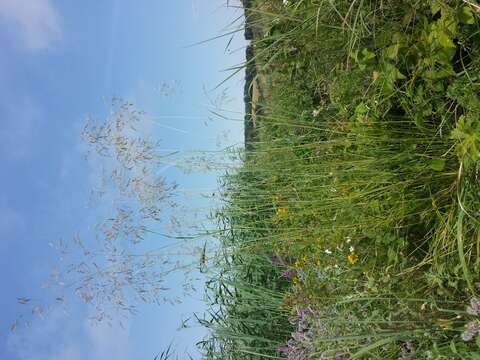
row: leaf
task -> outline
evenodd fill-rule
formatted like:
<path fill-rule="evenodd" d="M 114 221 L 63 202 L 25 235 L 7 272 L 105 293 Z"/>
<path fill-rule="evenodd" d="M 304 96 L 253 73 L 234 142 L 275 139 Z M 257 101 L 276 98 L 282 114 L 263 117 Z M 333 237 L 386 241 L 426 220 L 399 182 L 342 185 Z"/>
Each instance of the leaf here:
<path fill-rule="evenodd" d="M 366 48 L 365 47 L 362 51 L 363 59 L 363 61 L 367 61 L 372 59 L 376 57 L 375 53 L 374 53 L 370 51 Z"/>
<path fill-rule="evenodd" d="M 384 51 L 384 56 L 390 59 L 395 60 L 397 59 L 400 46 L 399 43 L 387 47 Z"/>
<path fill-rule="evenodd" d="M 432 59 L 441 64 L 445 65 L 449 65 L 451 61 L 455 54 L 455 48 L 447 47 L 437 49 L 432 55 L 431 58 Z"/>
<path fill-rule="evenodd" d="M 435 0 L 431 2 L 431 12 L 433 16 L 437 14 L 442 9 L 442 5 L 440 1 L 436 0 Z"/>
<path fill-rule="evenodd" d="M 437 79 L 441 79 L 453 76 L 455 76 L 455 72 L 451 66 L 444 66 L 444 67 L 436 69 L 430 69 L 425 72 L 425 77 L 432 80 Z M 444 90 L 443 86 L 441 86 L 434 90 L 436 90 L 439 92 L 443 92 Z M 437 84 L 441 85 L 443 84 L 439 83 Z"/>
<path fill-rule="evenodd" d="M 448 48 L 454 48 L 456 47 L 454 43 L 450 37 L 445 31 L 439 30 L 438 30 L 436 34 L 436 36 L 440 45 L 443 47 Z"/>
<path fill-rule="evenodd" d="M 458 18 L 459 21 L 464 24 L 474 24 L 475 22 L 475 18 L 473 13 L 471 9 L 467 6 L 464 6 L 459 9 L 457 14 Z"/>
<path fill-rule="evenodd" d="M 429 167 L 432 169 L 435 171 L 442 171 L 445 167 L 445 159 L 437 158 L 439 159 L 435 159 L 431 160 Z"/>

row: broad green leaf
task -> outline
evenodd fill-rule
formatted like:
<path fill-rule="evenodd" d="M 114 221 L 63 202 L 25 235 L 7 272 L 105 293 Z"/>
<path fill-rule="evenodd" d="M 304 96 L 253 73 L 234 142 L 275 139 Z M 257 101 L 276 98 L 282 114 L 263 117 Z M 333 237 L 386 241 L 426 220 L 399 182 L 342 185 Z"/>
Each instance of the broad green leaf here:
<path fill-rule="evenodd" d="M 456 47 L 449 35 L 444 31 L 440 30 L 438 30 L 436 36 L 440 45 L 446 48 L 454 48 Z"/>
<path fill-rule="evenodd" d="M 473 13 L 471 9 L 467 6 L 462 6 L 458 11 L 458 18 L 461 23 L 466 24 L 474 24 L 475 22 L 475 18 Z"/>
<path fill-rule="evenodd" d="M 374 53 L 370 51 L 366 48 L 365 47 L 362 51 L 363 59 L 363 61 L 367 61 L 372 59 L 376 57 L 375 53 Z"/>
<path fill-rule="evenodd" d="M 387 47 L 384 51 L 384 56 L 387 58 L 394 60 L 396 60 L 398 56 L 399 48 L 400 47 L 398 43 Z"/>
<path fill-rule="evenodd" d="M 425 78 L 434 80 L 446 78 L 455 75 L 455 73 L 451 67 L 444 67 L 443 68 L 435 69 L 431 69 L 427 70 L 424 74 Z M 436 90 L 440 91 L 443 91 L 444 89 L 441 83 L 438 89 Z"/>
<path fill-rule="evenodd" d="M 432 15 L 434 15 L 441 11 L 442 7 L 442 3 L 440 1 L 436 0 L 435 0 L 431 2 L 431 11 Z"/>

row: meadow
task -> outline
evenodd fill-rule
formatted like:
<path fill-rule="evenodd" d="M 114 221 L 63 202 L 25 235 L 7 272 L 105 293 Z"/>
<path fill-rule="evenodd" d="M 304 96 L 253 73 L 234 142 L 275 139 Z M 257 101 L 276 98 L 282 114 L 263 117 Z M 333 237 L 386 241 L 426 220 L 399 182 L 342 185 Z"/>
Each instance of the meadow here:
<path fill-rule="evenodd" d="M 255 72 L 247 84 L 249 105 L 246 120 L 249 131 L 242 167 L 221 177 L 222 206 L 211 214 L 220 228 L 214 234 L 221 245 L 217 253 L 204 261 L 209 280 L 205 291 L 211 307 L 208 315 L 198 320 L 211 331 L 211 337 L 199 343 L 206 359 L 480 359 L 480 198 L 479 169 L 480 147 L 480 5 L 463 0 L 254 0 L 244 2 L 248 34 L 252 38 L 249 59 L 239 71 L 246 67 Z"/>

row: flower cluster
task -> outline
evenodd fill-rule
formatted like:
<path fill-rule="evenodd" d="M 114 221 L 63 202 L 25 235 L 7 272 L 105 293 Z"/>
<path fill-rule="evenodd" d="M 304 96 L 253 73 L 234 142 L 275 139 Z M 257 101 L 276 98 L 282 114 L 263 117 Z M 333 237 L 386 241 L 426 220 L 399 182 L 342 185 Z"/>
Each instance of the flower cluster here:
<path fill-rule="evenodd" d="M 465 330 L 462 334 L 462 340 L 467 342 L 472 340 L 475 336 L 480 335 L 480 301 L 477 297 L 472 297 L 466 311 L 469 315 L 478 317 L 467 323 Z"/>
<path fill-rule="evenodd" d="M 272 264 L 280 266 L 288 266 L 289 262 L 285 259 L 281 258 L 276 255 L 271 251 L 270 251 L 266 253 L 268 254 L 267 255 L 270 259 L 271 260 Z M 293 279 L 297 274 L 297 273 L 296 269 L 289 269 L 281 271 L 281 275 L 289 279 Z"/>
<path fill-rule="evenodd" d="M 291 339 L 288 340 L 286 345 L 280 346 L 276 350 L 287 355 L 289 360 L 305 360 L 311 358 L 308 356 L 315 351 L 315 338 L 327 336 L 327 328 L 325 324 L 321 319 L 321 313 L 312 309 L 311 307 L 303 307 L 295 306 L 296 314 L 289 319 L 291 324 L 295 326 L 295 330 L 291 335 Z M 325 359 L 324 355 L 320 355 L 319 359 Z"/>

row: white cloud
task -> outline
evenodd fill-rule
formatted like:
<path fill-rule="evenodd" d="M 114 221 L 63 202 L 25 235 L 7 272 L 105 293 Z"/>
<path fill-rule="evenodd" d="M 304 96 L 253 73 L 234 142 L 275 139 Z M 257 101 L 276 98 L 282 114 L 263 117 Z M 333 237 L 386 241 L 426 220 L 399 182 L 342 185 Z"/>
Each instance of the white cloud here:
<path fill-rule="evenodd" d="M 77 345 L 67 345 L 65 348 L 61 349 L 51 357 L 51 360 L 84 360 L 83 354 L 81 348 Z"/>
<path fill-rule="evenodd" d="M 0 17 L 9 25 L 14 25 L 20 33 L 25 47 L 30 50 L 42 50 L 50 47 L 54 41 L 60 39 L 62 33 L 60 22 L 60 17 L 51 0 L 0 0 Z"/>
<path fill-rule="evenodd" d="M 90 344 L 90 350 L 89 359 L 99 359 L 97 360 L 105 359 L 126 360 L 133 359 L 131 352 L 132 352 L 130 345 L 128 330 L 124 330 L 119 326 L 110 326 L 105 323 L 94 325 L 90 324 L 90 322 L 85 322 L 85 330 L 88 336 Z"/>
<path fill-rule="evenodd" d="M 74 310 L 72 315 L 68 315 L 59 310 L 54 310 L 44 319 L 35 319 L 28 329 L 20 329 L 19 332 L 10 334 L 7 341 L 8 350 L 17 355 L 20 360 L 103 360 L 107 359 L 124 360 L 133 360 L 130 336 L 128 328 L 124 329 L 117 325 L 110 326 L 104 323 L 92 326 L 82 313 Z"/>

